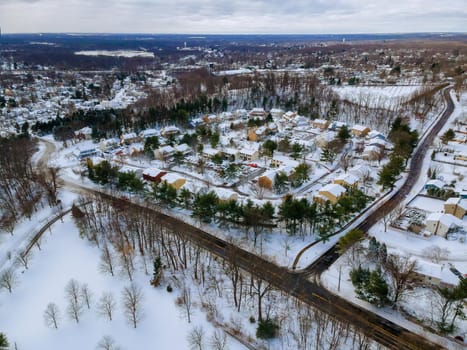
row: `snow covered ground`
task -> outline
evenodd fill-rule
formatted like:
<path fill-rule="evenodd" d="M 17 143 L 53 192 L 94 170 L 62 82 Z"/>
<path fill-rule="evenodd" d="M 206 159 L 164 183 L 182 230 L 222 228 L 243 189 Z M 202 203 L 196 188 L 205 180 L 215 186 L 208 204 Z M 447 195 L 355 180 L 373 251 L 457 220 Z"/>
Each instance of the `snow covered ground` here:
<path fill-rule="evenodd" d="M 101 56 L 118 57 L 122 57 L 131 58 L 135 57 L 154 58 L 154 53 L 145 51 L 127 50 L 97 50 L 93 51 L 92 50 L 88 51 L 79 51 L 75 52 L 75 55 L 94 56 Z"/>
<path fill-rule="evenodd" d="M 408 98 L 412 94 L 418 90 L 421 86 L 416 85 L 414 86 L 349 86 L 333 87 L 333 90 L 338 94 L 340 98 L 349 100 L 349 101 L 373 108 L 391 108 L 396 104 Z"/>
<path fill-rule="evenodd" d="M 160 349 L 189 349 L 187 336 L 194 326 L 202 326 L 207 340 L 216 329 L 206 321 L 204 313 L 195 309 L 191 325 L 182 317 L 179 308 L 175 305 L 176 291 L 169 293 L 163 288 L 153 288 L 149 283 L 150 276 L 138 271 L 134 277 L 134 283 L 142 288 L 144 299 L 143 303 L 144 313 L 142 320 L 136 329 L 130 326 L 123 315 L 121 303 L 121 290 L 130 283 L 126 279 L 100 274 L 98 269 L 100 250 L 79 237 L 78 230 L 69 215 L 63 223 L 57 222 L 43 239 L 42 250 L 34 249 L 34 257 L 28 270 L 18 271 L 19 283 L 11 295 L 3 289 L 0 293 L 0 313 L 9 316 L 0 318 L 0 328 L 8 337 L 11 344 L 16 344 L 19 349 L 70 349 L 94 349 L 104 335 L 111 336 L 122 349 L 147 349 L 153 347 Z M 78 324 L 66 316 L 67 303 L 64 288 L 70 279 L 74 279 L 81 283 L 87 283 L 93 295 L 93 299 L 90 310 L 86 309 Z M 114 319 L 110 321 L 98 315 L 96 305 L 103 292 L 109 292 L 114 295 L 117 302 Z M 44 310 L 49 302 L 57 303 L 61 315 L 58 329 L 49 328 L 45 324 L 43 317 Z M 228 346 L 230 350 L 245 349 L 238 342 L 228 337 Z"/>

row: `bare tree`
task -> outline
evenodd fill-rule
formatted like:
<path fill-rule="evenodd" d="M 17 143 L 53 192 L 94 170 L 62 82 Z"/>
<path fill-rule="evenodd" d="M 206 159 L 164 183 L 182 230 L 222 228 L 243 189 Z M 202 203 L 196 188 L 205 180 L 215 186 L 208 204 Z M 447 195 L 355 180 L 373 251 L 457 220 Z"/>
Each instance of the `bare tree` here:
<path fill-rule="evenodd" d="M 191 323 L 191 317 L 193 313 L 193 303 L 191 290 L 188 286 L 183 286 L 181 296 L 176 300 L 177 305 L 181 307 L 182 312 L 187 318 L 188 323 Z"/>
<path fill-rule="evenodd" d="M 47 326 L 49 327 L 53 327 L 58 330 L 58 326 L 60 318 L 60 314 L 58 306 L 54 303 L 49 303 L 46 308 L 44 312 L 44 320 Z"/>
<path fill-rule="evenodd" d="M 99 301 L 98 308 L 98 312 L 101 316 L 106 317 L 108 317 L 111 322 L 112 320 L 113 314 L 116 307 L 116 302 L 114 297 L 112 293 L 104 293 L 101 297 Z"/>
<path fill-rule="evenodd" d="M 202 350 L 204 346 L 204 338 L 205 334 L 204 330 L 201 325 L 193 328 L 188 335 L 187 339 L 191 350 Z"/>
<path fill-rule="evenodd" d="M 388 256 L 384 265 L 385 271 L 389 274 L 391 282 L 392 296 L 392 301 L 395 305 L 403 298 L 407 291 L 414 287 L 416 284 L 416 278 L 417 264 L 416 260 L 411 259 L 407 256 L 403 256 L 392 254 Z"/>
<path fill-rule="evenodd" d="M 450 251 L 446 248 L 442 248 L 436 245 L 431 245 L 423 250 L 422 253 L 425 256 L 430 260 L 435 263 L 439 264 L 441 261 L 445 260 L 449 257 L 450 253 Z"/>
<path fill-rule="evenodd" d="M 102 247 L 102 251 L 101 258 L 99 266 L 101 272 L 108 273 L 109 273 L 113 276 L 114 276 L 115 266 L 115 257 L 114 253 L 110 250 L 106 242 Z"/>
<path fill-rule="evenodd" d="M 12 293 L 13 288 L 18 284 L 18 280 L 17 276 L 15 272 L 12 268 L 7 268 L 0 276 L 0 287 L 8 290 L 9 293 Z"/>
<path fill-rule="evenodd" d="M 81 286 L 80 291 L 80 295 L 81 299 L 86 305 L 89 310 L 90 308 L 91 303 L 93 295 L 93 294 L 86 283 L 83 283 Z"/>
<path fill-rule="evenodd" d="M 227 344 L 227 338 L 226 334 L 222 331 L 218 330 L 217 329 L 211 337 L 209 343 L 212 350 L 226 350 L 228 349 Z"/>
<path fill-rule="evenodd" d="M 75 279 L 71 279 L 65 287 L 65 291 L 68 302 L 67 313 L 70 319 L 74 320 L 78 323 L 81 316 L 83 312 L 83 305 L 80 296 L 80 288 L 79 284 Z"/>
<path fill-rule="evenodd" d="M 130 324 L 135 328 L 142 317 L 142 310 L 143 294 L 140 287 L 132 283 L 131 285 L 124 288 L 122 292 L 122 301 L 124 310 L 124 314 Z"/>
<path fill-rule="evenodd" d="M 121 347 L 117 346 L 113 338 L 109 336 L 104 336 L 99 342 L 96 347 L 97 350 L 119 350 L 120 348 Z"/>
<path fill-rule="evenodd" d="M 19 254 L 16 260 L 16 263 L 21 266 L 22 266 L 27 270 L 29 266 L 29 262 L 32 256 L 32 252 L 31 251 L 27 254 Z"/>

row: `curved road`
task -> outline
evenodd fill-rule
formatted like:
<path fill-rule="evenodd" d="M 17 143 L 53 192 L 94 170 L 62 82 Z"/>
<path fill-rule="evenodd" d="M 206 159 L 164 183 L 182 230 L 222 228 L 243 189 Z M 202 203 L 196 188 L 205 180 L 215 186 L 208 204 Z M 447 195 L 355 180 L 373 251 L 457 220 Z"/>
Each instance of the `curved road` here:
<path fill-rule="evenodd" d="M 414 152 L 410 162 L 408 174 L 406 180 L 399 190 L 394 193 L 385 203 L 385 204 L 368 216 L 365 221 L 360 224 L 356 228 L 366 232 L 386 215 L 396 208 L 396 206 L 404 200 L 410 192 L 418 180 L 426 154 L 428 150 L 454 110 L 454 104 L 450 96 L 450 88 L 444 89 L 444 97 L 447 104 L 444 112 L 435 124 L 421 141 Z M 319 259 L 302 271 L 309 274 L 319 275 L 337 260 L 339 256 L 336 249 L 336 245 L 334 245 Z"/>

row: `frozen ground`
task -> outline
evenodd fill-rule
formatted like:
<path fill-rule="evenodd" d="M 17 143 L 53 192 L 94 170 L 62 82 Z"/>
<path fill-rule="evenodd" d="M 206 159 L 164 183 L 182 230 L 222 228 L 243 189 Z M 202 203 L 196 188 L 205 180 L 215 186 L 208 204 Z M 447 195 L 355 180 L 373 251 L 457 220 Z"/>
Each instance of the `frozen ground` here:
<path fill-rule="evenodd" d="M 0 293 L 0 313 L 9 316 L 0 318 L 0 329 L 6 334 L 11 343 L 24 350 L 32 349 L 64 349 L 71 350 L 94 349 L 105 334 L 111 336 L 122 349 L 189 349 L 187 335 L 194 326 L 202 326 L 208 338 L 216 329 L 206 321 L 203 313 L 197 309 L 194 313 L 192 324 L 187 323 L 174 303 L 176 291 L 170 294 L 163 288 L 152 288 L 149 283 L 150 276 L 140 272 L 135 274 L 134 282 L 142 288 L 144 296 L 144 316 L 137 329 L 133 329 L 125 320 L 120 302 L 122 289 L 130 283 L 126 279 L 104 275 L 98 272 L 99 250 L 80 238 L 77 229 L 68 215 L 63 223 L 58 222 L 44 238 L 41 251 L 35 249 L 33 260 L 28 270 L 19 272 L 19 283 L 10 296 L 4 289 Z M 90 310 L 86 309 L 79 324 L 66 317 L 66 303 L 64 290 L 65 286 L 72 277 L 81 283 L 87 283 L 95 298 Z M 104 291 L 113 293 L 118 303 L 113 321 L 109 321 L 97 315 L 96 303 Z M 43 318 L 43 312 L 49 302 L 57 303 L 62 317 L 57 330 L 46 327 Z M 234 350 L 245 349 L 239 343 L 229 338 L 228 343 L 229 349 Z"/>
<path fill-rule="evenodd" d="M 384 86 L 383 87 L 377 86 L 351 86 L 333 87 L 333 90 L 342 98 L 358 104 L 367 106 L 373 108 L 391 108 L 394 104 L 399 103 L 407 98 L 422 86 Z"/>

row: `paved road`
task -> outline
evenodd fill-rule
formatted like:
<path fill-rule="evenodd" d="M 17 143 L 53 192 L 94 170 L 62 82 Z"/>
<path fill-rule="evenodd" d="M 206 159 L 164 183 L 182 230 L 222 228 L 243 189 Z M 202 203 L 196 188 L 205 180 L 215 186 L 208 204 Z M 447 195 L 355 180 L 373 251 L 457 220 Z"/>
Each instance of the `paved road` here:
<path fill-rule="evenodd" d="M 420 142 L 411 159 L 409 166 L 408 174 L 405 182 L 398 191 L 394 193 L 380 209 L 369 215 L 365 221 L 356 228 L 366 232 L 386 215 L 396 208 L 408 195 L 420 177 L 422 167 L 426 154 L 433 142 L 435 138 L 440 132 L 454 110 L 454 104 L 449 94 L 450 88 L 444 90 L 444 97 L 447 104 L 444 112 L 432 128 Z M 309 274 L 319 275 L 335 262 L 339 256 L 335 245 L 311 265 L 304 269 Z"/>

